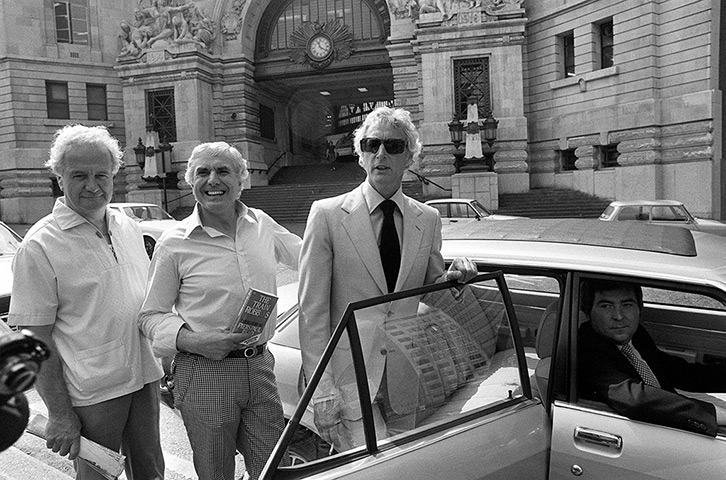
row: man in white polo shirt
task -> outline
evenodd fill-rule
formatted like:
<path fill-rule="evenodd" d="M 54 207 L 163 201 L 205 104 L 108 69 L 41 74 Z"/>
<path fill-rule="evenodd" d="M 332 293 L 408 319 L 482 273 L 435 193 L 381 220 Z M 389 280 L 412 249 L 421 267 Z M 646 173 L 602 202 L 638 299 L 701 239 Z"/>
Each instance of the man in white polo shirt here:
<path fill-rule="evenodd" d="M 159 380 L 164 373 L 152 352 L 150 342 L 139 331 L 136 320 L 144 295 L 144 287 L 149 263 L 139 226 L 124 214 L 107 208 L 113 194 L 113 178 L 120 168 L 122 153 L 118 143 L 105 128 L 71 125 L 56 132 L 47 165 L 56 176 L 65 196 L 56 200 L 52 213 L 36 223 L 25 236 L 13 262 L 14 281 L 9 314 L 9 324 L 29 329 L 51 348 L 51 356 L 39 373 L 36 387 L 48 410 L 49 421 L 45 434 L 48 448 L 75 461 L 77 479 L 103 479 L 101 475 L 77 457 L 82 436 L 126 455 L 126 475 L 129 480 L 149 480 L 164 479 L 164 462 L 159 439 Z"/>

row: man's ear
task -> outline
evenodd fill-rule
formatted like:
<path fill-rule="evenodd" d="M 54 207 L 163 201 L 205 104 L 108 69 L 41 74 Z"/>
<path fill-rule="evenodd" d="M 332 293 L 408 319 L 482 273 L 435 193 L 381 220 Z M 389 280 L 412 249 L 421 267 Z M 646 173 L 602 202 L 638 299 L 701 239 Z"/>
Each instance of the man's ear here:
<path fill-rule="evenodd" d="M 56 179 L 60 189 L 63 191 L 64 190 L 63 185 L 63 183 L 62 176 L 58 175 L 57 177 L 56 175 Z"/>

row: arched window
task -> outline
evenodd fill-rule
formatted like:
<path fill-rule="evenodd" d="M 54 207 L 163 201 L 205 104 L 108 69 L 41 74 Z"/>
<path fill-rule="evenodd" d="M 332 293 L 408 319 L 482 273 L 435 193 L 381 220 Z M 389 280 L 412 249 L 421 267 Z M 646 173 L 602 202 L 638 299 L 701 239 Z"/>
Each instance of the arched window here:
<path fill-rule="evenodd" d="M 268 10 L 260 25 L 258 33 L 257 50 L 258 54 L 265 56 L 272 51 L 291 49 L 290 35 L 304 23 L 326 23 L 337 19 L 342 24 L 347 26 L 353 37 L 353 42 L 364 42 L 368 41 L 383 42 L 388 36 L 390 32 L 390 19 L 385 0 L 291 0 L 276 10 Z"/>

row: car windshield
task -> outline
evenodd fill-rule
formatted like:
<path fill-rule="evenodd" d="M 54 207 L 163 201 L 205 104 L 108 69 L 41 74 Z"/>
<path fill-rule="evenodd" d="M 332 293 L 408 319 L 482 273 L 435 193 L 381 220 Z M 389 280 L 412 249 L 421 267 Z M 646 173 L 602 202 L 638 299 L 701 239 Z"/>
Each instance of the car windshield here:
<path fill-rule="evenodd" d="M 0 255 L 14 255 L 18 248 L 21 239 L 4 225 L 0 225 Z"/>
<path fill-rule="evenodd" d="M 166 212 L 161 207 L 154 205 L 148 206 L 128 206 L 123 209 L 126 214 L 131 217 L 142 221 L 157 220 L 171 220 L 174 218 Z"/>
<path fill-rule="evenodd" d="M 479 212 L 482 217 L 485 217 L 491 215 L 491 212 L 479 202 L 477 200 L 472 200 L 471 205 Z"/>

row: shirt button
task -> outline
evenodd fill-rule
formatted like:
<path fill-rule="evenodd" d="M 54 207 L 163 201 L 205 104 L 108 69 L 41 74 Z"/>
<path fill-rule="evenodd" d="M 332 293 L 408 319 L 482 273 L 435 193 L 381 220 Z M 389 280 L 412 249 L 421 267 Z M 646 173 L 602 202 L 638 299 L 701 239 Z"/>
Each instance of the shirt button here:
<path fill-rule="evenodd" d="M 387 355 L 387 353 L 388 353 L 386 348 L 381 348 L 380 352 L 382 356 L 383 355 Z"/>

